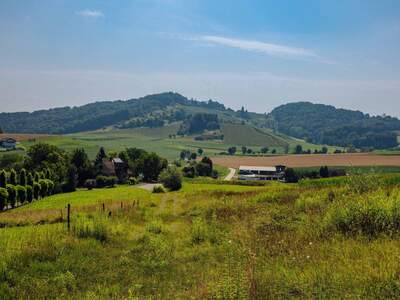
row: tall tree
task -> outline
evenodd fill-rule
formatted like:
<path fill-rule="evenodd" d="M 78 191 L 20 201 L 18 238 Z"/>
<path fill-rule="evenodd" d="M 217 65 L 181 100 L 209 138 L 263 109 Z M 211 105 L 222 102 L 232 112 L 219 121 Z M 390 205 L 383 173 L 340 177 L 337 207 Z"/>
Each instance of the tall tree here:
<path fill-rule="evenodd" d="M 17 183 L 17 174 L 15 170 L 13 169 L 11 169 L 9 177 L 9 181 L 11 185 L 16 185 Z"/>
<path fill-rule="evenodd" d="M 102 169 L 103 159 L 107 157 L 104 147 L 100 147 L 99 151 L 96 156 L 94 164 L 96 171 L 97 174 L 101 173 Z"/>
<path fill-rule="evenodd" d="M 1 170 L 0 173 L 0 188 L 6 188 L 7 182 L 7 175 L 5 171 L 6 170 Z"/>
<path fill-rule="evenodd" d="M 19 184 L 22 186 L 26 186 L 27 182 L 27 178 L 26 171 L 23 167 L 23 169 L 21 169 L 19 176 Z"/>
<path fill-rule="evenodd" d="M 78 186 L 83 186 L 86 180 L 94 176 L 92 169 L 92 167 L 89 159 L 88 156 L 83 148 L 78 148 L 73 151 L 71 155 L 70 163 L 75 166 L 75 167 L 77 171 L 77 176 Z"/>

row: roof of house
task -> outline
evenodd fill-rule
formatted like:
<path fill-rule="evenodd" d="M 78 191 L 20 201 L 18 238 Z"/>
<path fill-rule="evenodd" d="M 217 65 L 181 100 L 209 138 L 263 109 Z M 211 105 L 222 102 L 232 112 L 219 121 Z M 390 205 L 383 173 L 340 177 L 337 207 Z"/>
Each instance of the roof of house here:
<path fill-rule="evenodd" d="M 14 139 L 9 137 L 5 137 L 5 138 L 0 139 L 0 142 L 2 142 L 15 143 L 18 142 Z"/>
<path fill-rule="evenodd" d="M 115 163 L 124 163 L 123 160 L 117 157 L 115 158 L 114 158 L 111 160 Z"/>
<path fill-rule="evenodd" d="M 241 166 L 240 165 L 239 170 L 246 170 L 257 171 L 261 171 L 276 172 L 276 167 L 266 166 L 268 167 L 262 166 Z"/>

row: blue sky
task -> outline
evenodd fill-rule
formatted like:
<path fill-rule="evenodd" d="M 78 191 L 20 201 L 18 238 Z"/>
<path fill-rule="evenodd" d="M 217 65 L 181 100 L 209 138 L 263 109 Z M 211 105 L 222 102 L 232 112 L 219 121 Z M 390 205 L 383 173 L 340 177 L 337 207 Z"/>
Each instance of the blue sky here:
<path fill-rule="evenodd" d="M 316 1 L 221 0 L 96 0 L 27 0 L 23 1 L 0 0 L 0 111 L 18 111 L 70 105 L 78 105 L 99 100 L 126 99 L 164 91 L 176 91 L 190 98 L 218 100 L 231 107 L 238 108 L 243 105 L 252 111 L 267 112 L 281 103 L 304 100 L 360 110 L 374 114 L 400 115 L 400 1 L 394 0 L 367 1 L 357 0 Z"/>

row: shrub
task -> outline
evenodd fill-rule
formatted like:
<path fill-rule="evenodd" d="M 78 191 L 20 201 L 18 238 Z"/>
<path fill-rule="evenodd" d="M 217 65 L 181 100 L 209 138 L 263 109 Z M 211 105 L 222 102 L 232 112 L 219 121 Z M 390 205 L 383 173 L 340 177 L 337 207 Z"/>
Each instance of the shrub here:
<path fill-rule="evenodd" d="M 196 171 L 194 166 L 185 166 L 182 170 L 183 176 L 189 178 L 194 178 L 196 175 Z"/>
<path fill-rule="evenodd" d="M 47 195 L 52 195 L 55 187 L 55 185 L 53 181 L 49 179 L 45 179 L 47 186 Z"/>
<path fill-rule="evenodd" d="M 40 191 L 41 187 L 39 183 L 38 182 L 34 182 L 33 185 L 33 195 L 34 199 L 38 200 L 40 196 Z"/>
<path fill-rule="evenodd" d="M 6 188 L 2 188 L 1 186 L 0 191 L 0 211 L 4 211 L 3 210 L 6 206 L 7 205 L 8 193 Z"/>
<path fill-rule="evenodd" d="M 218 171 L 216 170 L 212 170 L 211 175 L 212 178 L 214 179 L 218 179 L 219 175 Z"/>
<path fill-rule="evenodd" d="M 9 183 L 12 185 L 16 185 L 17 183 L 17 175 L 14 169 L 11 169 L 9 177 Z"/>
<path fill-rule="evenodd" d="M 21 204 L 25 202 L 26 200 L 27 193 L 26 192 L 26 188 L 24 186 L 18 185 L 14 188 L 16 188 L 17 198 L 18 200 Z"/>
<path fill-rule="evenodd" d="M 96 188 L 96 180 L 94 179 L 87 179 L 84 184 L 84 187 L 88 189 L 89 190 L 93 190 L 91 189 Z"/>
<path fill-rule="evenodd" d="M 12 208 L 14 208 L 16 204 L 17 198 L 16 189 L 14 185 L 9 184 L 8 183 L 6 188 L 8 193 L 8 204 L 10 204 Z"/>
<path fill-rule="evenodd" d="M 196 164 L 196 173 L 200 176 L 210 176 L 212 171 L 212 169 L 209 164 L 203 162 L 199 162 L 201 163 Z"/>
<path fill-rule="evenodd" d="M 163 186 L 172 191 L 176 191 L 182 188 L 182 178 L 180 172 L 178 171 L 176 167 L 168 167 L 167 169 L 162 171 L 159 177 L 160 182 L 164 185 Z"/>
<path fill-rule="evenodd" d="M 285 176 L 285 181 L 289 183 L 297 183 L 299 179 L 297 174 L 295 173 L 294 169 L 290 168 L 286 168 L 284 178 Z"/>
<path fill-rule="evenodd" d="M 139 182 L 137 178 L 133 177 L 129 177 L 128 182 L 129 185 L 135 185 L 139 183 L 137 182 Z"/>
<path fill-rule="evenodd" d="M 104 176 L 100 175 L 96 177 L 96 185 L 98 188 L 111 187 L 115 186 L 116 182 L 117 182 L 117 178 L 113 176 Z"/>
<path fill-rule="evenodd" d="M 164 188 L 160 185 L 157 185 L 153 187 L 152 193 L 165 193 L 165 192 Z"/>
<path fill-rule="evenodd" d="M 33 198 L 33 187 L 29 185 L 28 185 L 24 188 L 26 188 L 26 199 L 28 202 L 32 202 Z"/>

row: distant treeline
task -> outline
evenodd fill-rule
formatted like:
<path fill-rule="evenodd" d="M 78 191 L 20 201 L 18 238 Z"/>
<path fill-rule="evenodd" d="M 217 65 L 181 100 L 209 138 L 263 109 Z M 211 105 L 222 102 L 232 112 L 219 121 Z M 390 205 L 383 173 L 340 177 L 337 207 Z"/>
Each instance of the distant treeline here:
<path fill-rule="evenodd" d="M 272 111 L 269 116 L 274 122 L 274 129 L 285 134 L 298 138 L 302 138 L 312 143 L 334 145 L 345 147 L 368 148 L 374 148 L 378 149 L 397 147 L 398 144 L 396 131 L 400 130 L 400 120 L 389 116 L 371 116 L 358 111 L 354 111 L 336 108 L 331 106 L 306 102 L 299 102 L 279 106 Z"/>

